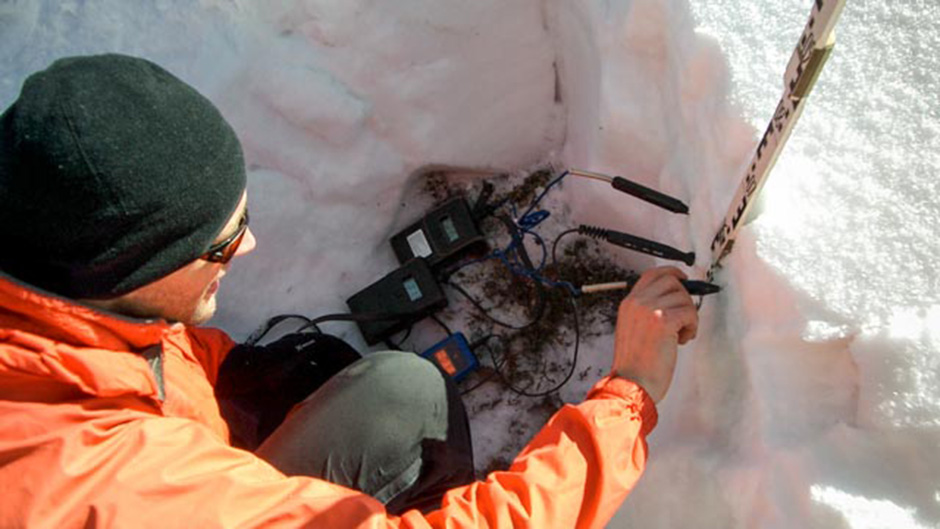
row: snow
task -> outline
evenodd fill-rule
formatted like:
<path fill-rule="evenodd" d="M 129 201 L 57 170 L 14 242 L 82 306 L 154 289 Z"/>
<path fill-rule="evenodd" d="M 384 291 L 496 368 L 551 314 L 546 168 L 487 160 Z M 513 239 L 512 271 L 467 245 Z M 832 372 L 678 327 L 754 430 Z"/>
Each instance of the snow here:
<path fill-rule="evenodd" d="M 416 195 L 420 176 L 430 169 L 458 168 L 462 174 L 521 173 L 547 163 L 623 175 L 679 197 L 691 205 L 689 217 L 671 215 L 589 181 L 571 180 L 547 204 L 575 221 L 621 229 L 699 253 L 692 275 L 702 276 L 711 241 L 757 139 L 782 91 L 782 73 L 809 13 L 810 1 L 680 0 L 480 0 L 469 2 L 330 0 L 165 0 L 156 2 L 9 0 L 0 2 L 0 108 L 14 100 L 24 77 L 60 56 L 111 51 L 142 55 L 165 66 L 215 100 L 241 136 L 250 166 L 250 204 L 259 250 L 238 262 L 226 278 L 215 323 L 241 339 L 271 314 L 298 312 L 314 315 L 344 311 L 346 297 L 396 266 L 387 238 L 416 218 L 430 202 Z M 661 406 L 647 473 L 609 527 L 936 527 L 940 525 L 940 294 L 934 255 L 938 254 L 938 99 L 940 6 L 918 0 L 851 0 L 837 29 L 837 47 L 764 193 L 761 215 L 744 230 L 718 279 L 726 291 L 705 301 L 699 338 L 683 349 L 673 388 Z M 504 405 L 474 417 L 479 464 L 496 457 L 514 419 L 525 434 L 543 420 L 537 405 L 511 398 Z M 609 364 L 610 338 L 584 344 L 580 366 L 604 369 Z M 560 394 L 567 402 L 580 399 L 590 381 L 570 383 Z M 643 269 L 655 260 L 612 249 L 625 264 Z M 351 327 L 337 323 L 327 329 L 363 345 Z"/>

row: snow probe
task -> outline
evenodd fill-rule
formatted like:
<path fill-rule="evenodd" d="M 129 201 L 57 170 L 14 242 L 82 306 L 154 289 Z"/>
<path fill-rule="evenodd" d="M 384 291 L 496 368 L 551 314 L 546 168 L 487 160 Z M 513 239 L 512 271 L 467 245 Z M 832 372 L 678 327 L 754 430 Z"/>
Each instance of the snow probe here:
<path fill-rule="evenodd" d="M 680 200 L 626 179 L 620 176 L 610 176 L 595 172 L 574 169 L 570 169 L 569 173 L 573 175 L 599 180 L 610 183 L 613 188 L 659 207 L 678 214 L 688 214 L 689 210 L 688 206 Z"/>
<path fill-rule="evenodd" d="M 706 277 L 711 280 L 725 257 L 731 253 L 736 236 L 761 190 L 803 110 L 806 99 L 814 86 L 835 44 L 834 27 L 845 5 L 845 0 L 814 0 L 809 20 L 791 57 L 784 76 L 784 92 L 733 199 L 722 224 L 711 243 L 712 261 Z"/>
<path fill-rule="evenodd" d="M 580 287 L 580 294 L 586 294 L 626 289 L 631 290 L 638 280 L 640 276 L 637 275 L 630 278 L 626 281 L 587 285 Z M 698 296 L 702 296 L 719 293 L 722 289 L 718 286 L 707 282 L 696 280 L 680 280 L 682 285 L 690 295 Z"/>
<path fill-rule="evenodd" d="M 680 261 L 689 266 L 694 265 L 696 256 L 694 252 L 685 252 L 664 244 L 625 233 L 588 225 L 580 225 L 577 230 L 579 234 L 597 239 L 606 241 L 611 244 L 664 259 Z"/>
<path fill-rule="evenodd" d="M 664 244 L 630 234 L 593 226 L 581 225 L 577 230 L 578 234 L 609 242 L 614 245 L 668 260 L 680 261 L 689 266 L 694 266 L 696 256 L 694 252 L 685 252 Z M 558 180 L 569 174 L 576 176 L 608 182 L 615 189 L 661 208 L 677 214 L 688 214 L 689 210 L 688 206 L 678 199 L 626 179 L 620 176 L 610 176 L 600 173 L 575 169 L 569 169 L 560 176 Z"/>

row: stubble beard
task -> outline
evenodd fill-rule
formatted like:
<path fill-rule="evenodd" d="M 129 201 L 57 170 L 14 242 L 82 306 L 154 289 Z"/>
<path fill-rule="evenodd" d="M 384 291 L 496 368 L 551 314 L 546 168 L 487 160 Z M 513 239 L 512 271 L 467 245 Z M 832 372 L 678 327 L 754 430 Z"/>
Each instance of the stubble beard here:
<path fill-rule="evenodd" d="M 195 309 L 192 315 L 186 323 L 193 325 L 200 325 L 209 321 L 214 315 L 217 309 L 216 294 L 212 294 L 208 299 L 202 299 Z"/>

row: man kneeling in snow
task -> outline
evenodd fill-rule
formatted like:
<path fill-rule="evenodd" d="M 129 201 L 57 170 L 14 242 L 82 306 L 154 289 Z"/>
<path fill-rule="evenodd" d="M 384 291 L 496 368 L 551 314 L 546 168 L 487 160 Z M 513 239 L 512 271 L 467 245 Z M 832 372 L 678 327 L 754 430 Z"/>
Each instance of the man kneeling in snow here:
<path fill-rule="evenodd" d="M 674 371 L 677 345 L 695 337 L 698 315 L 674 268 L 648 271 L 620 306 L 612 374 L 597 383 L 582 404 L 561 408 L 508 469 L 474 482 L 467 418 L 451 381 L 432 364 L 411 353 L 374 353 L 354 362 L 341 343 L 319 342 L 318 351 L 342 360 L 322 387 L 295 407 L 273 432 L 232 445 L 230 429 L 242 428 L 236 407 L 223 419 L 218 399 L 252 382 L 251 369 L 262 373 L 267 357 L 284 351 L 242 350 L 219 330 L 196 327 L 214 315 L 216 291 L 231 259 L 251 251 L 256 243 L 248 224 L 246 178 L 240 145 L 233 131 L 208 100 L 158 66 L 137 58 L 109 55 L 61 60 L 26 80 L 19 98 L 0 117 L 0 484 L 0 527 L 49 527 L 602 527 L 611 517 L 641 474 L 647 459 L 645 437 L 657 422 L 654 402 L 664 398 Z M 321 338 L 312 333 L 286 349 L 297 352 Z"/>

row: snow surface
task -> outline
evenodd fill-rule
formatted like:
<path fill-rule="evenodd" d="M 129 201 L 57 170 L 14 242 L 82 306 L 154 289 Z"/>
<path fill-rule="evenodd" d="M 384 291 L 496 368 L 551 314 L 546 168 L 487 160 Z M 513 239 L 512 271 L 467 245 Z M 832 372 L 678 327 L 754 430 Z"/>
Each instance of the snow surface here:
<path fill-rule="evenodd" d="M 586 181 L 570 181 L 549 202 L 577 221 L 615 227 L 698 251 L 701 277 L 709 244 L 758 137 L 782 92 L 782 72 L 809 13 L 809 0 L 582 0 L 448 1 L 302 0 L 156 0 L 151 2 L 2 0 L 0 4 L 0 107 L 13 101 L 25 76 L 60 56 L 115 51 L 148 57 L 193 84 L 219 105 L 243 140 L 251 170 L 249 188 L 258 251 L 238 262 L 226 279 L 216 323 L 242 339 L 268 316 L 285 312 L 316 314 L 344 311 L 346 297 L 396 266 L 386 239 L 418 216 L 425 203 L 414 197 L 419 175 L 429 167 L 520 173 L 546 163 L 625 175 L 688 201 L 690 217 L 672 216 Z M 683 350 L 672 391 L 662 405 L 647 472 L 610 527 L 940 527 L 940 292 L 934 256 L 940 251 L 937 170 L 940 6 L 923 0 L 850 0 L 838 29 L 838 45 L 764 194 L 763 214 L 745 229 L 718 280 L 727 290 L 704 303 L 699 339 Z M 507 424 L 529 405 L 515 402 L 475 417 L 473 428 L 481 467 L 506 441 Z M 610 339 L 586 344 L 583 366 L 607 368 Z M 560 394 L 568 402 L 580 399 L 591 380 L 570 383 Z M 618 252 L 625 264 L 644 269 L 655 261 Z M 350 327 L 338 324 L 328 330 L 358 341 Z"/>

